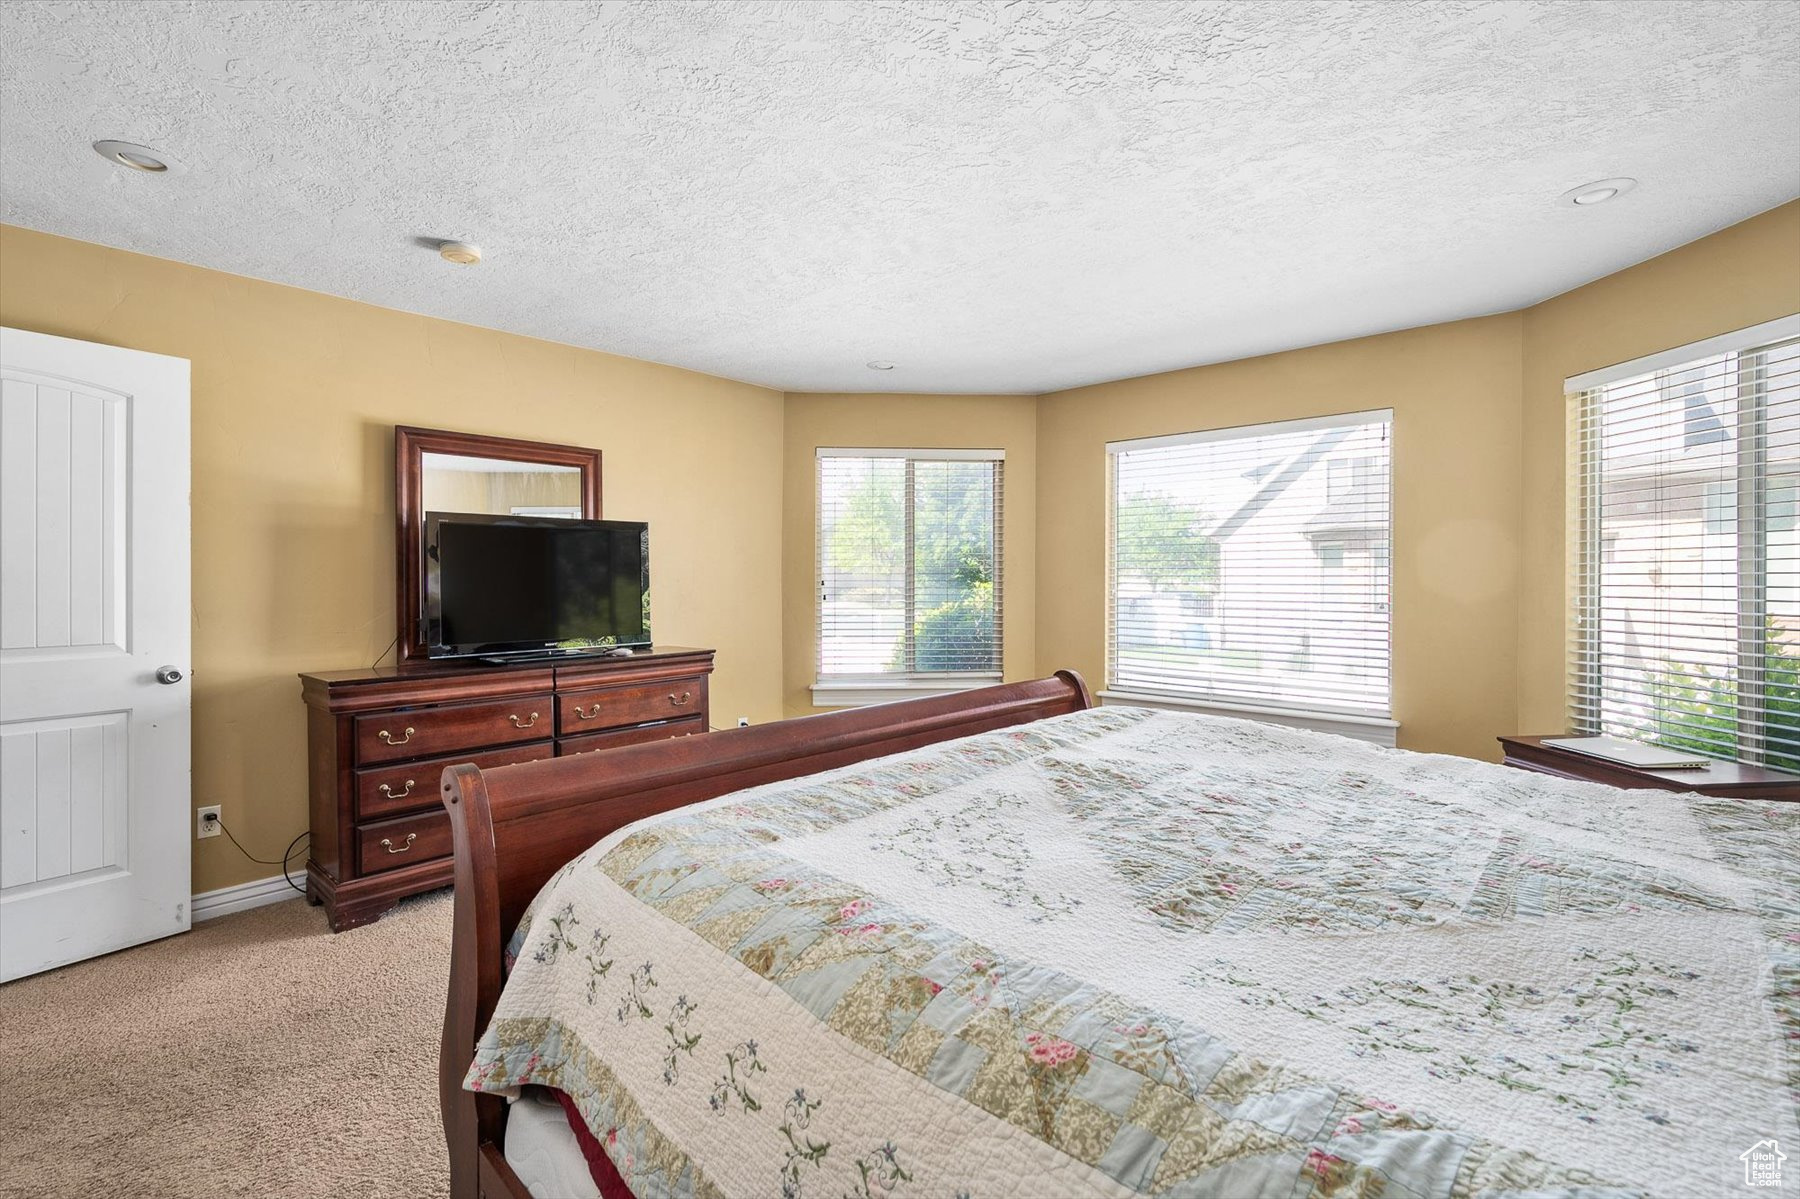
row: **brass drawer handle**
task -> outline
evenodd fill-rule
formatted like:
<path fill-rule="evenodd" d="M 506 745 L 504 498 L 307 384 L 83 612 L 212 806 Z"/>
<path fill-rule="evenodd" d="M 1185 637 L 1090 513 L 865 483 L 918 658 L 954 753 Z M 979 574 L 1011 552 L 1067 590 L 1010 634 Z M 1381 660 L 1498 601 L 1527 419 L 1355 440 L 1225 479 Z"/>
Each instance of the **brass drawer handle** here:
<path fill-rule="evenodd" d="M 378 789 L 382 795 L 389 799 L 398 799 L 408 797 L 412 792 L 415 785 L 415 780 L 407 779 L 404 790 L 397 792 L 393 791 L 389 784 L 384 783 L 379 785 Z"/>
<path fill-rule="evenodd" d="M 539 713 L 534 711 L 530 714 L 528 718 L 522 721 L 518 714 L 510 715 L 509 719 L 515 728 L 526 729 L 533 727 L 539 718 Z"/>
<path fill-rule="evenodd" d="M 678 707 L 685 706 L 691 701 L 691 692 L 683 691 L 678 698 L 675 694 L 670 694 L 668 698 L 672 705 Z"/>
<path fill-rule="evenodd" d="M 597 718 L 600 714 L 603 706 L 598 702 L 595 702 L 590 708 L 585 710 L 578 706 L 574 708 L 574 713 L 579 720 L 589 720 Z"/>
<path fill-rule="evenodd" d="M 380 730 L 377 735 L 378 739 L 389 745 L 403 745 L 410 741 L 415 733 L 415 729 L 408 725 L 400 737 L 396 738 L 387 729 Z"/>
<path fill-rule="evenodd" d="M 388 854 L 397 854 L 405 852 L 410 849 L 417 836 L 416 832 L 407 834 L 405 841 L 399 848 L 395 848 L 389 838 L 382 838 L 380 844 Z"/>

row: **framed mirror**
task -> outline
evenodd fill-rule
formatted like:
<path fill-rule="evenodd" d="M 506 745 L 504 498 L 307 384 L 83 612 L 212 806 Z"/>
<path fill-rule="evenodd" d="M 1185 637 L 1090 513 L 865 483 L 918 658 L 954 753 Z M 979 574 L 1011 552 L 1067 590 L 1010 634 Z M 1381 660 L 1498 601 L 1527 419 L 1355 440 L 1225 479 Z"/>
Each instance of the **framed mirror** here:
<path fill-rule="evenodd" d="M 423 581 L 423 525 L 426 512 L 462 512 L 501 515 L 556 516 L 585 519 L 601 519 L 601 451 L 593 449 L 403 426 L 394 429 L 398 576 L 398 653 L 401 663 L 426 659 Z"/>

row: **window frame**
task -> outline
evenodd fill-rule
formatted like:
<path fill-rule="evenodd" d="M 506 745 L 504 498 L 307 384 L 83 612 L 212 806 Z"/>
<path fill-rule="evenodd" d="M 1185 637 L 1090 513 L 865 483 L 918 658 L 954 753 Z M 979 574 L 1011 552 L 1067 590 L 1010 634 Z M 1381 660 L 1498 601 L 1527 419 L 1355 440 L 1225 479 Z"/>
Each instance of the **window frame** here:
<path fill-rule="evenodd" d="M 1098 693 L 1101 702 L 1232 715 L 1295 727 L 1336 733 L 1390 747 L 1395 744 L 1400 723 L 1393 718 L 1393 581 L 1391 547 L 1394 538 L 1393 475 L 1397 453 L 1393 409 L 1378 409 L 1115 441 L 1107 444 L 1105 581 L 1104 594 L 1106 684 Z M 1285 704 L 1278 699 L 1243 698 L 1175 688 L 1146 689 L 1118 683 L 1117 588 L 1118 464 L 1121 456 L 1135 451 L 1338 429 L 1354 429 L 1377 424 L 1385 426 L 1387 445 L 1387 528 L 1376 542 L 1386 549 L 1387 591 L 1385 603 L 1373 606 L 1385 617 L 1387 680 L 1386 701 L 1381 711 L 1354 711 L 1310 703 Z M 1330 463 L 1325 465 L 1328 502 L 1346 485 L 1353 491 L 1378 476 L 1366 455 L 1338 460 L 1345 464 L 1334 472 Z"/>
<path fill-rule="evenodd" d="M 1005 543 L 1003 535 L 1006 449 L 998 448 L 815 447 L 813 491 L 814 525 L 813 581 L 814 595 L 814 681 L 810 689 L 814 707 L 826 708 L 856 707 L 959 692 L 1000 683 L 1004 675 L 1004 609 Z M 911 552 L 914 514 L 914 464 L 925 462 L 985 462 L 993 469 L 992 537 L 994 550 L 993 584 L 995 669 L 976 671 L 911 670 L 823 674 L 825 570 L 823 462 L 839 458 L 866 459 L 901 459 L 907 463 L 905 491 L 905 610 L 911 615 L 915 591 L 915 555 Z M 904 655 L 912 660 L 915 618 L 903 623 Z"/>
<path fill-rule="evenodd" d="M 1671 375 L 1656 382 L 1660 399 L 1682 405 L 1680 416 L 1669 423 L 1686 450 L 1729 440 L 1731 433 L 1713 413 L 1718 430 L 1696 430 L 1690 365 L 1735 354 L 1739 394 L 1759 395 L 1762 402 L 1739 409 L 1733 477 L 1724 483 L 1707 482 L 1701 492 L 1701 525 L 1709 532 L 1725 532 L 1714 525 L 1733 521 L 1738 555 L 1733 584 L 1738 600 L 1734 668 L 1737 684 L 1732 756 L 1701 752 L 1703 756 L 1750 765 L 1764 765 L 1767 723 L 1761 695 L 1769 655 L 1766 631 L 1769 565 L 1767 539 L 1784 501 L 1778 496 L 1794 494 L 1791 487 L 1768 494 L 1768 451 L 1763 429 L 1769 417 L 1768 394 L 1762 387 L 1767 359 L 1755 352 L 1800 337 L 1800 313 L 1570 377 L 1564 380 L 1570 442 L 1568 671 L 1565 685 L 1569 725 L 1579 735 L 1604 733 L 1603 568 L 1610 546 L 1603 514 L 1602 457 L 1588 449 L 1600 444 L 1598 401 L 1609 385 L 1669 371 Z"/>

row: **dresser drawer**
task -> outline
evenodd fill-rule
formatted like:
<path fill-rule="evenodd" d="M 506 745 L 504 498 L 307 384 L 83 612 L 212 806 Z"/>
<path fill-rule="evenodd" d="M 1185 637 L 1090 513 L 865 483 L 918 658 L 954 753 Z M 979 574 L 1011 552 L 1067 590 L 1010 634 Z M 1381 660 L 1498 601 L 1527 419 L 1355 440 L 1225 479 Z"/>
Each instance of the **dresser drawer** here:
<path fill-rule="evenodd" d="M 354 725 L 358 760 L 361 764 L 428 757 L 546 738 L 553 725 L 553 697 L 549 694 L 534 694 L 511 699 L 356 716 Z"/>
<path fill-rule="evenodd" d="M 702 715 L 707 706 L 707 680 L 703 675 L 646 684 L 574 692 L 558 695 L 558 736 L 584 735 L 599 730 L 655 721 Z"/>
<path fill-rule="evenodd" d="M 357 826 L 361 872 L 366 874 L 395 869 L 452 854 L 453 840 L 448 813 L 440 809 L 391 820 Z"/>
<path fill-rule="evenodd" d="M 557 754 L 562 756 L 676 738 L 706 732 L 704 722 L 697 717 L 560 739 L 557 744 Z"/>
<path fill-rule="evenodd" d="M 356 819 L 361 820 L 379 819 L 441 804 L 439 785 L 444 768 L 469 762 L 483 769 L 553 757 L 554 742 L 543 740 L 522 746 L 428 759 L 355 771 Z"/>

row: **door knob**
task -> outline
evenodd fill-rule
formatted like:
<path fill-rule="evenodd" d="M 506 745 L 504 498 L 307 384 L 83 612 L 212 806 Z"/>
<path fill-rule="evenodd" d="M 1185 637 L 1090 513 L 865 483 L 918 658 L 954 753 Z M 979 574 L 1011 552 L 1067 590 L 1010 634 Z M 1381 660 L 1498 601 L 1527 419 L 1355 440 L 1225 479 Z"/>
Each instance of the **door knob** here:
<path fill-rule="evenodd" d="M 165 685 L 170 685 L 180 682 L 184 676 L 183 671 L 176 667 L 164 665 L 155 672 L 155 677 L 158 682 Z"/>

